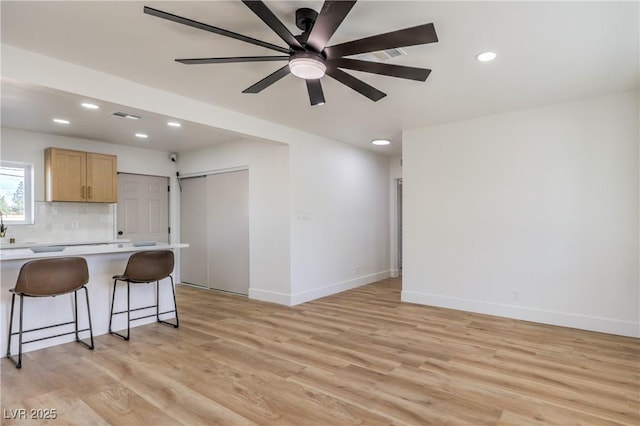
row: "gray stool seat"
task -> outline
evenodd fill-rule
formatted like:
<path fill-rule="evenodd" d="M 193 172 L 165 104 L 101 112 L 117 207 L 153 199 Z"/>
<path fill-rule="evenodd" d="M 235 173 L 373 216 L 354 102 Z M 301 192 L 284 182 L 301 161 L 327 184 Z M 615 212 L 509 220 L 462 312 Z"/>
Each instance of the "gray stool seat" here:
<path fill-rule="evenodd" d="M 86 259 L 79 257 L 64 257 L 62 258 L 40 259 L 25 263 L 21 268 L 14 288 L 9 290 L 13 293 L 12 297 L 8 336 L 7 357 L 13 361 L 17 368 L 22 368 L 22 345 L 75 333 L 76 341 L 90 349 L 94 349 L 94 345 L 88 291 L 85 285 L 89 280 L 89 274 Z M 27 330 L 23 330 L 24 297 L 53 297 L 73 293 L 74 297 L 74 321 L 66 322 Z M 75 324 L 74 331 L 27 341 L 23 341 L 23 334 L 70 324 Z M 78 329 L 78 323 L 77 292 L 82 289 L 85 291 L 88 321 L 89 327 L 82 330 Z M 14 309 L 16 296 L 20 296 L 19 332 L 13 332 Z M 11 353 L 11 343 L 14 335 L 18 335 L 18 359 L 14 358 Z M 90 335 L 90 344 L 80 340 L 79 333 L 89 331 Z"/>
<path fill-rule="evenodd" d="M 175 328 L 179 328 L 179 322 L 173 277 L 171 274 L 174 268 L 174 253 L 170 250 L 150 250 L 137 252 L 130 256 L 127 265 L 123 274 L 113 276 L 114 281 L 110 314 L 109 328 L 109 332 L 125 340 L 129 340 L 130 336 L 130 325 L 132 321 L 156 316 L 157 322 L 172 326 Z M 130 284 L 146 284 L 156 282 L 156 303 L 152 305 L 131 309 L 131 297 Z M 174 309 L 162 312 L 159 311 L 160 300 L 159 293 L 159 282 L 165 279 L 169 277 L 173 298 Z M 114 304 L 117 286 L 117 282 L 126 282 L 127 286 L 127 309 L 125 310 L 114 312 Z M 127 334 L 123 335 L 112 330 L 112 320 L 115 315 L 126 314 L 127 314 Z M 148 309 L 151 308 L 156 308 L 155 314 L 145 315 L 131 318 L 131 312 Z M 160 319 L 160 315 L 175 313 L 175 323 L 165 321 Z"/>

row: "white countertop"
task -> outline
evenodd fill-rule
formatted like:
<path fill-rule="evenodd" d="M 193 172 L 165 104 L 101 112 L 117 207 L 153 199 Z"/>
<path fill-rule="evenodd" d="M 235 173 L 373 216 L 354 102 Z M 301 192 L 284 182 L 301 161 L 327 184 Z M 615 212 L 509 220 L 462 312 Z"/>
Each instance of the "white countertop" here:
<path fill-rule="evenodd" d="M 0 243 L 0 250 L 9 250 L 27 248 L 41 246 L 67 246 L 84 245 L 105 244 L 109 244 L 128 243 L 131 241 L 128 239 L 114 240 L 103 240 L 81 241 L 74 241 L 52 242 L 29 242 L 9 243 L 7 238 L 6 240 L 3 239 Z"/>
<path fill-rule="evenodd" d="M 35 259 L 57 257 L 94 255 L 125 252 L 130 252 L 152 250 L 161 250 L 183 248 L 189 247 L 189 244 L 180 243 L 176 244 L 158 243 L 156 245 L 140 246 L 134 246 L 133 243 L 125 243 L 120 242 L 116 243 L 93 244 L 87 245 L 70 245 L 65 247 L 62 251 L 35 253 L 28 248 L 24 248 L 6 249 L 0 250 L 0 261 Z M 64 244 L 49 244 L 59 246 Z M 38 244 L 41 246 L 45 244 Z"/>

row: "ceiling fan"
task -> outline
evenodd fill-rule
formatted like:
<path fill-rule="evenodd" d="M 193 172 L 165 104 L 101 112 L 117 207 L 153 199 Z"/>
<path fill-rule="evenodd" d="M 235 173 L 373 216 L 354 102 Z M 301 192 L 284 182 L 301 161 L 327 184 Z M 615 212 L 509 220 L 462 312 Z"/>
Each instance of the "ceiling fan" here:
<path fill-rule="evenodd" d="M 243 93 L 258 93 L 290 73 L 305 80 L 311 105 L 323 105 L 325 101 L 320 79 L 326 74 L 373 101 L 377 101 L 386 96 L 386 94 L 342 70 L 341 68 L 424 82 L 432 70 L 427 69 L 353 59 L 347 56 L 396 48 L 437 42 L 438 40 L 433 24 L 429 23 L 330 46 L 327 43 L 355 4 L 357 1 L 331 0 L 325 1 L 319 13 L 309 8 L 301 8 L 296 11 L 296 26 L 303 32 L 295 37 L 262 1 L 243 0 L 243 3 L 271 28 L 288 46 L 286 48 L 146 6 L 143 13 L 154 16 L 270 49 L 285 54 L 277 56 L 258 56 L 178 59 L 174 60 L 187 65 L 202 64 L 277 61 L 289 61 L 286 65 L 244 90 Z"/>

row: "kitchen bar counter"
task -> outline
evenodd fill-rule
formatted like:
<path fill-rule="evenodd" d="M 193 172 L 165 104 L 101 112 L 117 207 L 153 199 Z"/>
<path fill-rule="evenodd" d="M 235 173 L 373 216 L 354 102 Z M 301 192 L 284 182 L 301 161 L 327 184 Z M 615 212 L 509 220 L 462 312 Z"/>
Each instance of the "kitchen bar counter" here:
<path fill-rule="evenodd" d="M 4 249 L 0 251 L 0 271 L 1 277 L 0 300 L 0 356 L 6 356 L 8 325 L 10 310 L 11 294 L 8 290 L 14 287 L 21 266 L 28 261 L 36 259 L 58 257 L 77 256 L 84 257 L 87 261 L 90 277 L 87 286 L 89 293 L 94 336 L 108 333 L 109 316 L 113 282 L 112 276 L 123 273 L 130 255 L 137 251 L 172 249 L 176 254 L 176 269 L 179 269 L 179 248 L 188 247 L 188 244 L 158 244 L 151 246 L 135 246 L 131 243 L 109 243 L 105 244 L 77 245 L 64 247 L 64 251 L 40 253 L 33 253 L 29 248 L 13 249 Z M 28 329 L 46 326 L 58 322 L 72 321 L 72 295 L 62 295 L 51 298 L 25 298 L 24 307 L 24 328 Z M 131 296 L 131 308 L 150 305 L 156 302 L 155 285 L 132 285 Z M 74 335 L 69 335 L 25 345 L 24 352 L 74 341 Z M 160 311 L 168 311 L 172 305 L 172 296 L 168 285 L 163 281 L 160 286 Z M 69 325 L 61 328 L 32 333 L 24 339 L 29 340 L 54 334 L 70 331 L 73 326 Z M 116 296 L 115 305 L 116 312 L 126 307 L 126 287 L 121 285 Z M 79 323 L 81 329 L 87 327 L 84 297 L 78 297 L 79 305 Z M 126 314 L 114 317 L 114 330 L 118 331 L 126 328 Z M 134 327 L 155 322 L 155 317 L 132 322 L 132 339 L 136 339 Z M 174 270 L 174 279 L 178 283 L 179 271 Z M 139 315 L 152 313 L 155 309 L 148 311 L 139 311 Z M 160 316 L 163 319 L 170 319 L 171 315 Z M 100 350 L 99 340 L 96 344 L 96 350 Z M 14 348 L 18 345 L 15 339 Z M 121 341 L 125 346 L 127 342 Z"/>
<path fill-rule="evenodd" d="M 4 249 L 0 251 L 0 261 L 11 260 L 22 260 L 55 257 L 80 256 L 99 254 L 125 252 L 172 249 L 188 247 L 188 244 L 175 244 L 157 243 L 156 245 L 140 246 L 134 246 L 133 243 L 109 243 L 107 244 L 67 245 L 64 245 L 63 251 L 45 252 L 35 253 L 29 248 Z M 42 244 L 34 247 L 45 247 Z M 52 244 L 49 246 L 61 246 L 56 244 Z"/>
<path fill-rule="evenodd" d="M 23 241 L 12 243 L 8 242 L 6 238 L 0 240 L 0 250 L 6 250 L 28 248 L 33 247 L 57 245 L 68 246 L 89 245 L 108 244 L 129 243 L 130 239 L 106 240 L 78 241 L 45 242 L 27 242 Z"/>

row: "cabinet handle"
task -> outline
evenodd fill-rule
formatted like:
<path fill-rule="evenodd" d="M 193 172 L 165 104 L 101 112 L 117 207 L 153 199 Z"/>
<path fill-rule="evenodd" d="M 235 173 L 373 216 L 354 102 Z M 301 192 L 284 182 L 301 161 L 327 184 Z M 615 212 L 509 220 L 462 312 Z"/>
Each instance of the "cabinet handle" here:
<path fill-rule="evenodd" d="M 91 186 L 88 186 L 88 199 L 89 199 L 93 198 L 91 196 Z"/>
<path fill-rule="evenodd" d="M 85 199 L 85 188 L 84 184 L 81 188 L 81 198 L 84 199 Z"/>

